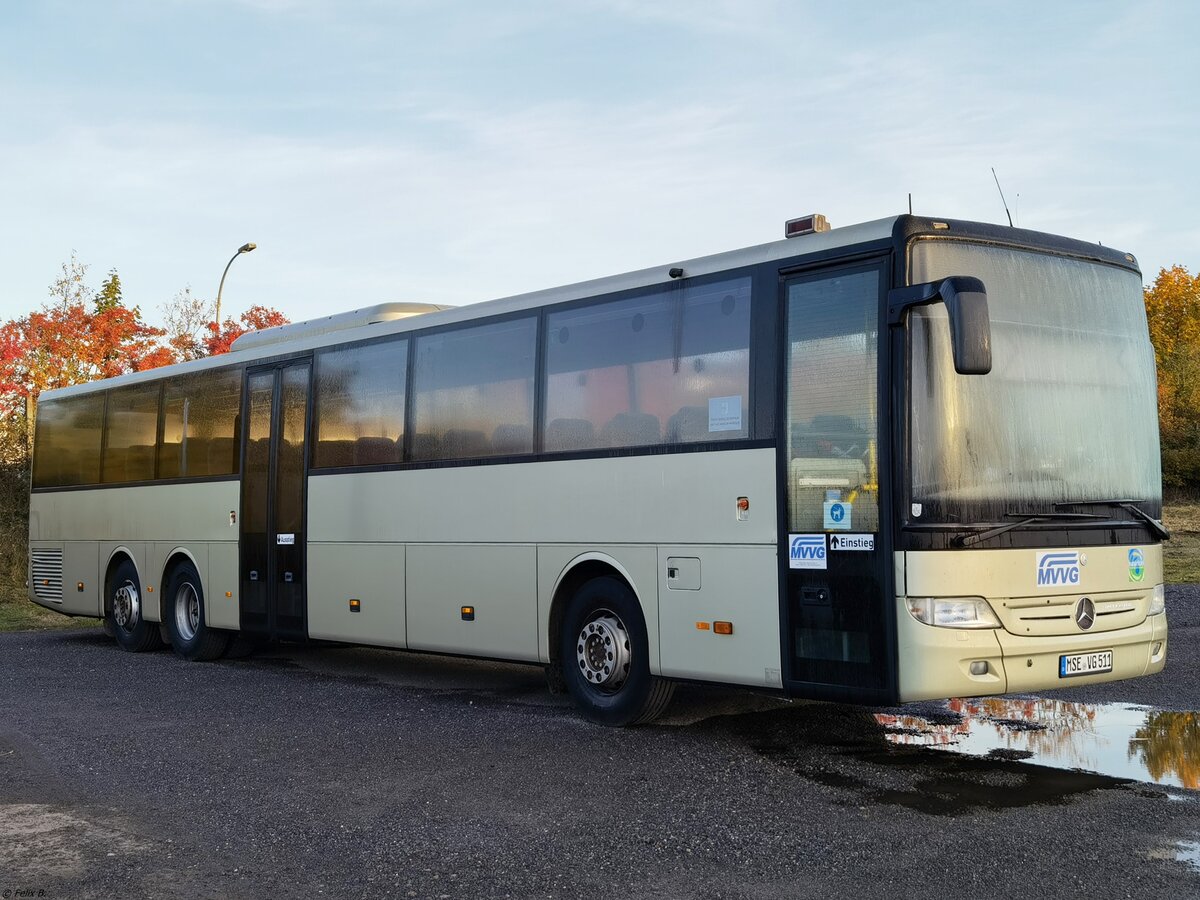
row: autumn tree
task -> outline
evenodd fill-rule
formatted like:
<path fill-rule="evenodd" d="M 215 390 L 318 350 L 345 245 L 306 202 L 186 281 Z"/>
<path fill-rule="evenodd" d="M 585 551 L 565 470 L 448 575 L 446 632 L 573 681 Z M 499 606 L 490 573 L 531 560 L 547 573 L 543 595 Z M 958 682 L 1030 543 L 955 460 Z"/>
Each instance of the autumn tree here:
<path fill-rule="evenodd" d="M 174 361 L 174 355 L 160 340 L 164 332 L 143 322 L 138 308 L 129 309 L 122 304 L 120 280 L 115 270 L 111 271 L 100 292 L 92 294 L 85 281 L 87 267 L 73 255 L 50 287 L 51 300 L 42 309 L 0 326 L 0 418 L 4 418 L 10 439 L 14 430 L 24 431 L 27 447 L 37 398 L 43 391 L 159 366 Z"/>
<path fill-rule="evenodd" d="M 210 323 L 208 336 L 205 343 L 208 354 L 213 355 L 229 352 L 232 342 L 245 333 L 286 324 L 290 321 L 280 312 L 272 308 L 256 305 L 244 311 L 236 322 L 228 317 L 218 328 L 217 323 Z"/>
<path fill-rule="evenodd" d="M 1200 275 L 1192 276 L 1185 267 L 1177 265 L 1160 271 L 1153 284 L 1144 291 L 1148 324 L 1155 353 L 1158 377 L 1160 429 L 1163 451 L 1163 479 L 1166 486 L 1194 490 L 1200 489 Z"/>

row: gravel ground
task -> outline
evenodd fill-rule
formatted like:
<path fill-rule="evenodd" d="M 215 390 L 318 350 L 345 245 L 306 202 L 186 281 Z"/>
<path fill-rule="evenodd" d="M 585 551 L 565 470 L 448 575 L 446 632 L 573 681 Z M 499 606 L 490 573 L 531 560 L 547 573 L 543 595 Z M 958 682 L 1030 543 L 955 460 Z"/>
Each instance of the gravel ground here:
<path fill-rule="evenodd" d="M 728 897 L 1077 896 L 1195 896 L 1200 890 L 1200 870 L 1179 859 L 1179 848 L 1200 840 L 1198 793 L 1003 760 L 888 746 L 868 710 L 825 704 L 789 703 L 735 691 L 682 687 L 669 717 L 657 726 L 615 731 L 580 722 L 565 699 L 548 695 L 537 669 L 354 648 L 287 647 L 247 660 L 187 665 L 168 652 L 126 655 L 95 631 L 0 634 L 0 896 L 91 897 Z M 1176 709 L 1200 709 L 1200 586 L 1170 589 L 1171 659 L 1162 676 L 1069 692 L 1083 702 L 1134 702 Z"/>

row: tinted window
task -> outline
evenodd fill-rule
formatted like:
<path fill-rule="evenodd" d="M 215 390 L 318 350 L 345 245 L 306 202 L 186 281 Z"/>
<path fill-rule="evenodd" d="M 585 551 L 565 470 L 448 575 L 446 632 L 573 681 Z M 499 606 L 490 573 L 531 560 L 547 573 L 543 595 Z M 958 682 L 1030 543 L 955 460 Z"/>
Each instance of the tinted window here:
<path fill-rule="evenodd" d="M 50 487 L 99 483 L 100 472 L 100 450 L 105 398 L 104 391 L 60 400 L 41 401 L 37 409 L 33 481 L 33 487 Z"/>
<path fill-rule="evenodd" d="M 749 420 L 750 278 L 740 278 L 700 286 L 682 285 L 639 297 L 550 314 L 546 336 L 548 383 L 545 425 L 545 448 L 548 452 L 596 448 L 715 441 L 748 437 Z"/>
<path fill-rule="evenodd" d="M 160 385 L 155 383 L 129 386 L 110 391 L 105 422 L 105 436 L 102 479 L 105 483 L 152 480 L 154 476 Z"/>
<path fill-rule="evenodd" d="M 224 369 L 171 378 L 165 382 L 162 405 L 163 413 L 163 435 L 159 453 L 159 478 L 236 474 L 238 470 L 238 424 L 240 408 L 242 372 L 238 369 Z"/>
<path fill-rule="evenodd" d="M 313 465 L 317 467 L 329 467 L 397 463 L 402 461 L 407 355 L 407 341 L 393 341 L 360 347 L 322 353 L 317 356 L 316 394 L 316 429 Z"/>
<path fill-rule="evenodd" d="M 817 532 L 831 529 L 826 525 L 825 504 L 830 501 L 840 501 L 850 517 L 850 531 L 874 531 L 878 529 L 877 445 L 877 314 L 880 274 L 875 268 L 866 271 L 846 272 L 796 282 L 788 287 L 787 410 L 788 421 L 789 527 L 791 532 Z"/>
<path fill-rule="evenodd" d="M 533 423 L 536 319 L 530 318 L 517 321 L 497 323 L 418 337 L 414 371 L 414 431 L 412 449 L 414 459 L 467 458 L 533 452 Z"/>

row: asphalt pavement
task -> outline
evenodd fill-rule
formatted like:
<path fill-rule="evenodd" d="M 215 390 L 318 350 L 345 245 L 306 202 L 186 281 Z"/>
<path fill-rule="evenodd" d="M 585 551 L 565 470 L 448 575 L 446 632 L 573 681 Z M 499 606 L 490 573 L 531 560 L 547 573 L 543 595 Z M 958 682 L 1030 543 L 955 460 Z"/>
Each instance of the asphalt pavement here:
<path fill-rule="evenodd" d="M 685 686 L 661 724 L 617 731 L 581 722 L 565 697 L 548 695 L 539 669 L 361 648 L 286 645 L 246 660 L 186 664 L 167 652 L 124 654 L 97 630 L 0 634 L 0 898 L 37 897 L 657 897 L 1200 896 L 1200 792 L 1041 766 L 1003 756 L 979 758 L 889 743 L 871 710 L 830 704 L 790 703 L 745 692 Z M 1200 586 L 1168 589 L 1171 642 L 1167 671 L 1147 679 L 1053 693 L 1080 704 L 1134 703 L 1172 710 L 1200 710 Z"/>

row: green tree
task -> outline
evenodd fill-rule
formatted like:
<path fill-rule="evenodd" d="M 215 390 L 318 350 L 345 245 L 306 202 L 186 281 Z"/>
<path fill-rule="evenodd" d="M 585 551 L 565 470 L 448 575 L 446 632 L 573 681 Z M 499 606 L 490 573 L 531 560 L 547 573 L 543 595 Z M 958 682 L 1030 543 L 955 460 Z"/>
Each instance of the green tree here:
<path fill-rule="evenodd" d="M 101 313 L 107 312 L 122 306 L 122 289 L 120 280 L 116 268 L 110 270 L 108 278 L 102 284 L 99 292 L 94 296 L 93 301 L 96 312 Z"/>

